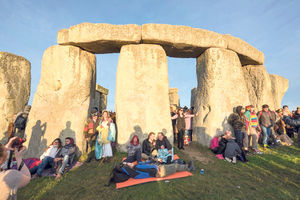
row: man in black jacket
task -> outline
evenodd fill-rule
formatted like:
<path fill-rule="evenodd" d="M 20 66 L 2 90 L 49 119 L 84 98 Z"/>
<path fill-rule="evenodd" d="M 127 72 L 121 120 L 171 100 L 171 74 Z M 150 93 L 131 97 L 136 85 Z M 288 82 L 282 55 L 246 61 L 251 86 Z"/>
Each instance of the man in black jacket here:
<path fill-rule="evenodd" d="M 283 113 L 283 121 L 287 124 L 293 127 L 295 127 L 298 131 L 297 130 L 298 136 L 298 146 L 300 149 L 300 118 L 294 119 L 290 117 L 288 112 L 284 110 Z"/>

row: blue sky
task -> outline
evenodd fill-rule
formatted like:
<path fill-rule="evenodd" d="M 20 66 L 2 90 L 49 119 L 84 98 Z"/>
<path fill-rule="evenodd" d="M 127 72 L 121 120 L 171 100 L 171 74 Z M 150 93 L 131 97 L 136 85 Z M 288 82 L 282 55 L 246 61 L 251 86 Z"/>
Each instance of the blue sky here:
<path fill-rule="evenodd" d="M 180 0 L 136 0 L 120 1 L 112 0 L 108 1 L 94 0 L 77 1 L 73 0 L 0 0 L 0 51 L 5 51 L 23 56 L 32 63 L 32 85 L 30 102 L 32 101 L 40 76 L 41 62 L 43 53 L 48 47 L 56 44 L 56 35 L 60 29 L 84 22 L 120 24 L 131 24 L 160 23 L 178 25 L 184 25 L 211 30 L 223 34 L 227 33 L 241 38 L 265 53 L 266 60 L 265 65 L 269 73 L 280 75 L 290 80 L 290 87 L 283 99 L 283 104 L 287 104 L 294 108 L 300 105 L 300 8 L 300 1 L 296 0 L 281 1 L 277 0 L 253 0 L 249 1 L 229 0 L 184 1 Z M 181 105 L 190 105 L 190 90 L 197 85 L 196 74 L 196 63 L 195 59 L 168 58 L 170 87 L 179 87 Z M 115 80 L 119 54 L 97 55 L 97 83 L 109 89 L 108 104 L 108 109 L 114 109 Z"/>

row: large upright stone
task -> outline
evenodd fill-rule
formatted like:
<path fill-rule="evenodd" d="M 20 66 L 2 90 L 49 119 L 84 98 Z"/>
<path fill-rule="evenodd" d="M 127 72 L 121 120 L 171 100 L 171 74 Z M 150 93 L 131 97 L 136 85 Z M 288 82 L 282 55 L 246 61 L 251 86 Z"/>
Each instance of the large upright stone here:
<path fill-rule="evenodd" d="M 69 29 L 63 29 L 58 32 L 57 36 L 57 40 L 58 44 L 67 45 L 72 45 L 77 46 L 85 50 L 95 53 L 119 53 L 122 45 L 131 44 L 136 44 L 140 43 L 141 39 L 141 26 L 134 24 L 120 25 L 104 24 L 82 23 L 70 27 Z"/>
<path fill-rule="evenodd" d="M 124 151 L 126 150 L 125 146 L 130 140 L 133 135 L 138 135 L 141 141 L 147 137 L 149 132 L 164 132 L 171 142 L 173 141 L 172 128 L 170 116 L 169 95 L 168 97 L 169 90 L 168 73 L 167 58 L 165 52 L 161 46 L 155 45 L 139 44 L 141 45 L 127 45 L 122 47 L 119 59 L 116 78 L 116 99 L 115 97 L 118 131 L 118 144 L 120 145 L 120 149 Z"/>
<path fill-rule="evenodd" d="M 196 87 L 192 89 L 191 92 L 191 96 L 190 107 L 194 107 L 197 96 L 199 93 L 199 89 Z"/>
<path fill-rule="evenodd" d="M 83 148 L 84 141 L 83 134 L 84 123 L 88 115 L 88 111 L 90 104 L 90 97 L 95 90 L 95 72 L 96 60 L 95 55 L 72 46 L 62 46 L 56 45 L 48 48 L 44 53 L 42 63 L 41 76 L 33 102 L 26 131 L 28 150 L 26 156 L 32 156 L 37 157 L 44 151 L 46 146 L 50 144 L 54 139 L 60 137 L 63 141 L 65 137 L 73 137 L 80 150 Z"/>
<path fill-rule="evenodd" d="M 180 99 L 178 93 L 178 88 L 170 88 L 169 91 L 169 97 L 170 105 L 173 105 L 177 107 L 180 106 Z"/>
<path fill-rule="evenodd" d="M 97 84 L 96 83 L 96 87 L 95 100 L 94 107 L 96 107 L 100 110 L 102 111 L 106 109 L 107 107 L 107 97 L 109 90 Z"/>
<path fill-rule="evenodd" d="M 267 104 L 269 105 L 271 109 L 275 109 L 274 104 L 274 102 L 272 90 L 272 85 L 270 77 L 265 67 L 261 65 L 248 65 L 243 67 L 244 75 L 247 85 L 250 102 L 255 106 L 257 110 L 261 110 L 262 106 L 262 105 Z"/>
<path fill-rule="evenodd" d="M 285 93 L 288 89 L 289 85 L 289 80 L 278 75 L 270 74 L 271 83 L 272 89 L 273 98 L 274 102 L 274 109 L 277 109 L 281 107 L 281 102 L 283 97 Z"/>
<path fill-rule="evenodd" d="M 223 35 L 215 32 L 198 28 L 194 28 L 187 26 L 174 25 L 164 24 L 143 24 L 142 27 L 142 43 L 157 44 L 162 45 L 165 50 L 167 55 L 173 57 L 197 57 L 207 49 L 207 48 L 214 47 L 226 48 L 227 44 L 225 40 L 223 39 Z"/>
<path fill-rule="evenodd" d="M 223 133 L 223 131 L 231 127 L 227 124 L 227 117 L 233 112 L 233 108 L 239 105 L 245 105 L 249 104 L 248 92 L 244 78 L 241 64 L 237 54 L 233 51 L 217 48 L 210 48 L 204 52 L 201 56 L 197 58 L 197 73 L 199 93 L 197 96 L 195 104 L 195 112 L 199 112 L 199 116 L 194 118 L 193 125 L 193 130 L 197 137 L 197 141 L 205 145 L 209 145 L 210 141 L 215 135 Z"/>
<path fill-rule="evenodd" d="M 14 114 L 23 111 L 24 107 L 28 102 L 30 94 L 31 74 L 31 65 L 29 61 L 22 57 L 10 53 L 4 52 L 0 52 L 0 120 L 0 139 L 4 137 L 4 133 L 6 132 L 9 122 L 11 121 Z"/>

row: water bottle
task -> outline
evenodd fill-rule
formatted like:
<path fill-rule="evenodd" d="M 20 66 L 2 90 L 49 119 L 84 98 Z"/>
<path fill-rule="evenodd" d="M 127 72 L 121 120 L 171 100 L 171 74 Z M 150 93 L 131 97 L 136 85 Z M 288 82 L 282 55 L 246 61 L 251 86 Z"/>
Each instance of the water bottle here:
<path fill-rule="evenodd" d="M 202 170 L 200 172 L 202 176 L 204 173 L 204 169 L 200 169 Z"/>

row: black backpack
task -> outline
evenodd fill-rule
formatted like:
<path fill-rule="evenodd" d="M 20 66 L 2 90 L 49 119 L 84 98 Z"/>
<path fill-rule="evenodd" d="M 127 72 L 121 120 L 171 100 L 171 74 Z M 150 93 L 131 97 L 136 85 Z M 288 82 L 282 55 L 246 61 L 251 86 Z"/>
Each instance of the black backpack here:
<path fill-rule="evenodd" d="M 22 114 L 18 116 L 16 120 L 15 119 L 14 127 L 19 129 L 20 130 L 25 130 L 26 126 L 27 118 L 25 118 Z"/>

